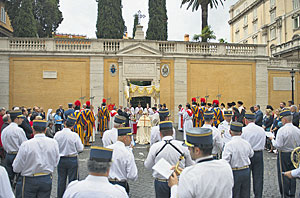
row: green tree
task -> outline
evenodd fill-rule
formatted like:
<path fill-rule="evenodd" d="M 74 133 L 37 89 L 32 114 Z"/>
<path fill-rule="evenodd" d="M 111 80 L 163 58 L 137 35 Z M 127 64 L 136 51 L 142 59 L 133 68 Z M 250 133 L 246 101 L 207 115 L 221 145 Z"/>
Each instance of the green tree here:
<path fill-rule="evenodd" d="M 62 21 L 63 20 L 61 11 L 59 9 L 59 0 L 34 0 L 30 2 L 32 2 L 31 11 L 29 11 L 33 14 L 35 21 L 37 31 L 37 35 L 40 37 L 51 37 L 53 31 L 54 33 Z M 17 27 L 19 26 L 24 24 L 20 23 L 20 20 L 27 24 L 24 17 L 24 19 L 18 18 L 18 22 L 16 22 L 16 19 L 19 14 L 19 10 L 24 3 L 29 0 L 5 0 L 5 4 L 13 29 L 19 29 L 24 27 Z"/>
<path fill-rule="evenodd" d="M 16 37 L 36 37 L 37 35 L 37 31 L 36 20 L 34 19 L 33 10 L 33 0 L 23 0 L 21 4 L 17 14 L 14 18 L 14 26 L 15 24 L 13 35 Z"/>
<path fill-rule="evenodd" d="M 221 38 L 217 40 L 220 42 L 218 43 L 229 43 L 225 40 L 227 39 Z"/>
<path fill-rule="evenodd" d="M 202 42 L 206 42 L 212 39 L 216 39 L 215 33 L 214 32 L 211 28 L 210 26 L 206 26 L 203 30 L 202 28 L 202 32 L 200 36 L 202 38 Z"/>
<path fill-rule="evenodd" d="M 122 15 L 122 9 L 121 0 L 96 0 L 98 3 L 98 15 L 96 27 L 96 34 L 97 38 L 116 39 L 122 39 L 124 34 L 125 26 L 124 21 Z"/>
<path fill-rule="evenodd" d="M 201 10 L 202 24 L 201 33 L 203 29 L 208 26 L 208 6 L 212 7 L 211 8 L 215 7 L 216 9 L 219 4 L 219 1 L 223 6 L 223 1 L 226 1 L 224 0 L 182 0 L 181 7 L 185 4 L 187 3 L 188 4 L 187 9 L 189 9 L 192 5 L 192 11 L 198 10 L 199 6 L 201 6 Z M 202 38 L 202 42 L 206 42 L 208 41 L 204 39 L 206 38 Z"/>
<path fill-rule="evenodd" d="M 168 18 L 167 15 L 166 4 L 166 0 L 149 0 L 149 17 L 148 28 L 146 34 L 146 39 L 151 40 L 167 40 L 168 36 L 167 23 Z"/>
<path fill-rule="evenodd" d="M 134 16 L 134 21 L 133 30 L 133 34 L 132 38 L 134 38 L 135 37 L 136 27 L 138 24 L 139 18 L 138 20 L 138 16 L 136 13 Z"/>
<path fill-rule="evenodd" d="M 62 13 L 59 9 L 59 0 L 35 0 L 34 11 L 34 15 L 38 25 L 38 33 L 39 37 L 50 37 L 52 36 L 52 32 L 55 32 L 63 20 Z"/>

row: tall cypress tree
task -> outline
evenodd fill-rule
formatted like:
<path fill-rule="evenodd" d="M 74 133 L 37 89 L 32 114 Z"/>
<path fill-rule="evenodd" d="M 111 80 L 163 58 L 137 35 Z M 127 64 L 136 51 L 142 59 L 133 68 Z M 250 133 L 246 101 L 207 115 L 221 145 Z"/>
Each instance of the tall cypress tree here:
<path fill-rule="evenodd" d="M 97 38 L 116 39 L 122 39 L 124 34 L 125 26 L 124 21 L 122 15 L 122 9 L 121 0 L 97 0 L 98 4 L 98 15 L 96 27 L 96 34 Z"/>
<path fill-rule="evenodd" d="M 166 4 L 166 0 L 149 0 L 149 17 L 148 28 L 146 34 L 146 39 L 151 40 L 167 40 L 168 36 L 167 29 L 167 19 L 168 21 L 167 15 Z"/>
<path fill-rule="evenodd" d="M 36 20 L 34 19 L 33 10 L 33 0 L 23 0 L 21 4 L 17 14 L 14 18 L 14 30 L 13 35 L 16 37 L 36 37 L 37 35 L 37 29 Z"/>
<path fill-rule="evenodd" d="M 139 21 L 138 16 L 137 14 L 134 15 L 134 19 L 133 32 L 133 37 L 131 38 L 134 38 L 135 37 L 136 27 L 138 24 L 138 19 Z"/>

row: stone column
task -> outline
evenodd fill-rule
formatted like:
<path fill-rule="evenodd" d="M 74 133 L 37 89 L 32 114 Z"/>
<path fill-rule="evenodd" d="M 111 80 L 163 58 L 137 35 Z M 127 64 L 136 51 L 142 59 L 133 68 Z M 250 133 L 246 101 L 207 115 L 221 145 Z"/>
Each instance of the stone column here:
<path fill-rule="evenodd" d="M 268 60 L 258 60 L 256 63 L 256 104 L 259 104 L 262 110 L 263 109 L 264 109 L 268 103 L 268 69 L 267 71 Z"/>
<path fill-rule="evenodd" d="M 122 105 L 123 107 L 127 106 L 126 100 L 124 94 L 124 80 L 126 83 L 126 78 L 123 79 L 123 73 L 124 63 L 123 58 L 119 58 L 118 62 L 119 76 L 119 105 Z"/>
<path fill-rule="evenodd" d="M 104 61 L 103 57 L 91 57 L 90 60 L 90 93 L 91 97 L 95 96 L 94 101 L 93 99 L 92 103 L 94 107 L 96 111 L 97 109 L 97 107 L 101 105 L 103 97 L 104 97 L 104 89 L 103 85 L 104 79 Z"/>
<path fill-rule="evenodd" d="M 5 107 L 7 110 L 9 107 L 9 56 L 2 55 L 1 57 L 0 55 L 0 69 L 1 73 L 0 84 L 1 89 L 0 90 L 0 107 Z"/>
<path fill-rule="evenodd" d="M 175 58 L 174 65 L 174 106 L 175 113 L 174 118 L 175 123 L 178 123 L 177 114 L 177 107 L 179 104 L 185 105 L 187 101 L 187 60 L 184 58 Z"/>

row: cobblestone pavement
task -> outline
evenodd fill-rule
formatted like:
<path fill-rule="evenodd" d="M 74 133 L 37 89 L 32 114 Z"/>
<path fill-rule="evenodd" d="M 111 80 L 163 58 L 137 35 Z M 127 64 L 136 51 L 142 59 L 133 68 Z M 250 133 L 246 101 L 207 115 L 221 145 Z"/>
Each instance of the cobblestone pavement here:
<path fill-rule="evenodd" d="M 154 181 L 152 177 L 152 172 L 144 168 L 144 161 L 147 156 L 149 146 L 143 145 L 136 145 L 134 150 L 134 154 L 136 162 L 138 169 L 138 174 L 139 176 L 137 182 L 129 182 L 130 188 L 130 198 L 142 198 L 155 197 L 154 186 Z M 263 197 L 274 198 L 280 197 L 279 191 L 276 170 L 277 172 L 276 165 L 276 155 L 272 153 L 264 152 L 264 186 Z M 84 179 L 88 175 L 87 166 L 87 161 L 89 154 L 90 149 L 88 148 L 83 150 L 85 151 L 79 155 L 79 170 L 80 180 Z M 57 187 L 57 175 L 56 170 L 53 175 L 53 179 L 52 192 L 51 197 L 56 197 Z M 100 137 L 96 134 L 96 141 L 93 145 L 101 146 L 102 144 Z M 300 180 L 297 180 L 297 186 L 298 190 L 297 195 L 299 194 L 300 188 Z M 177 139 L 182 139 L 182 133 L 177 132 Z M 251 193 L 251 197 L 254 197 L 252 191 Z"/>

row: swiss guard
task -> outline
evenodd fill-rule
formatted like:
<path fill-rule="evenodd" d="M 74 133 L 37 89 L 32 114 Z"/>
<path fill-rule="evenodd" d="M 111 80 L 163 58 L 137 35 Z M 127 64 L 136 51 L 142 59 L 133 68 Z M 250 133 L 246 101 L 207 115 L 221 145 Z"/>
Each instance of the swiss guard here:
<path fill-rule="evenodd" d="M 193 98 L 192 99 L 192 105 L 191 110 L 193 114 L 193 127 L 199 127 L 198 118 L 198 110 L 197 101 L 195 97 Z"/>
<path fill-rule="evenodd" d="M 212 110 L 214 113 L 214 117 L 213 126 L 218 127 L 219 124 L 223 121 L 224 121 L 224 118 L 222 110 L 219 107 L 219 101 L 217 100 L 213 100 L 213 106 Z"/>
<path fill-rule="evenodd" d="M 82 144 L 84 144 L 85 140 L 84 141 L 85 137 L 84 130 L 87 123 L 85 116 L 81 110 L 80 112 L 81 103 L 78 99 L 74 104 L 75 105 L 74 110 L 75 110 L 74 115 L 77 119 L 75 124 L 73 128 L 73 131 L 77 133 L 80 137 Z"/>
<path fill-rule="evenodd" d="M 201 98 L 200 101 L 201 102 L 200 105 L 201 105 L 198 110 L 199 128 L 200 126 L 201 128 L 204 124 L 204 114 L 207 110 L 206 106 L 206 102 L 205 98 Z"/>
<path fill-rule="evenodd" d="M 108 122 L 110 119 L 109 111 L 108 110 L 106 106 L 106 99 L 103 99 L 102 102 L 101 108 L 99 108 L 98 115 L 99 125 L 99 129 L 101 137 L 102 137 L 104 132 L 107 130 L 108 130 Z"/>
<path fill-rule="evenodd" d="M 91 110 L 91 105 L 90 101 L 87 101 L 86 104 L 86 109 L 83 111 L 81 112 L 83 113 L 85 118 L 86 118 L 86 127 L 84 141 L 84 145 L 86 146 L 90 146 L 89 139 L 90 141 L 90 138 L 93 134 L 93 127 L 95 123 L 95 118 L 94 114 Z"/>

